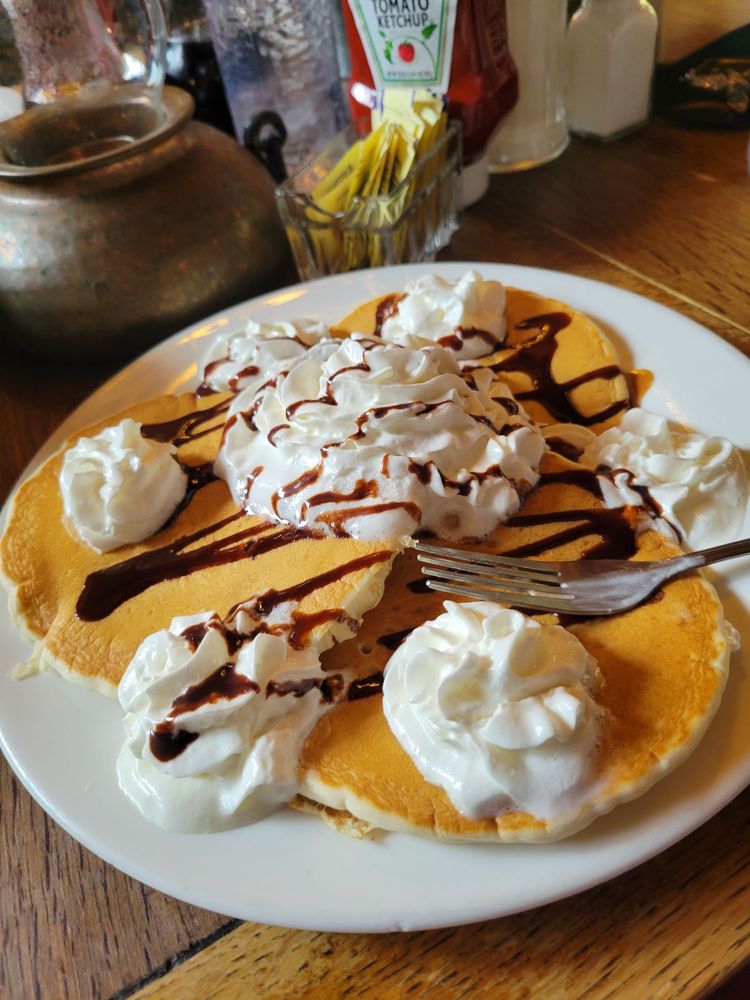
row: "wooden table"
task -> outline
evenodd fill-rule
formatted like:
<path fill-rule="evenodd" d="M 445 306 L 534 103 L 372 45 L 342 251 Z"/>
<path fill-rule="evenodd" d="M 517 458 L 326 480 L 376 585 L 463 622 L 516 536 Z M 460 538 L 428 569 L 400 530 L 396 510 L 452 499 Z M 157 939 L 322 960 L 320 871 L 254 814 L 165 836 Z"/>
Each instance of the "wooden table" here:
<path fill-rule="evenodd" d="M 493 922 L 431 932 L 370 936 L 303 932 L 235 921 L 174 901 L 125 877 L 87 852 L 47 818 L 1 762 L 0 767 L 1 997 L 76 997 L 322 997 L 508 997 L 666 998 L 706 996 L 750 959 L 750 791 L 683 842 L 634 871 L 569 900 Z M 564 270 L 639 292 L 699 321 L 750 355 L 750 298 L 746 292 L 750 253 L 750 184 L 747 173 L 747 133 L 689 132 L 658 121 L 642 132 L 605 148 L 575 142 L 557 162 L 526 174 L 494 177 L 489 195 L 468 213 L 445 258 L 509 262 Z M 0 497 L 6 496 L 20 470 L 64 416 L 111 372 L 102 368 L 79 369 L 5 359 L 0 367 L 0 417 L 5 445 L 0 478 Z"/>

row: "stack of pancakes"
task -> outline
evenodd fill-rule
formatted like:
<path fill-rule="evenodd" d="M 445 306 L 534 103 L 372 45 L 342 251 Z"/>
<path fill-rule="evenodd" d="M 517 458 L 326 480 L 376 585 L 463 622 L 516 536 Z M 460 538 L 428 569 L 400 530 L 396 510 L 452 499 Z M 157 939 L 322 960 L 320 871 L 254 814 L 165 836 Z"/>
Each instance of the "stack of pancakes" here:
<path fill-rule="evenodd" d="M 85 545 L 65 522 L 58 481 L 64 448 L 18 488 L 11 508 L 0 552 L 14 622 L 35 644 L 32 663 L 112 694 L 133 654 L 146 635 L 168 626 L 173 617 L 211 609 L 227 615 L 237 604 L 273 591 L 302 592 L 296 612 L 309 624 L 305 640 L 319 643 L 325 670 L 365 678 L 382 671 L 401 636 L 441 613 L 443 598 L 423 587 L 413 552 L 355 539 L 295 537 L 281 544 L 252 545 L 286 530 L 239 514 L 224 483 L 213 479 L 200 487 L 168 526 L 146 541 L 102 555 Z M 729 656 L 722 609 L 713 588 L 697 573 L 669 583 L 649 602 L 622 615 L 565 624 L 598 661 L 604 680 L 597 698 L 605 710 L 593 793 L 575 814 L 544 820 L 517 811 L 474 822 L 457 812 L 441 789 L 426 782 L 388 728 L 380 694 L 336 704 L 315 727 L 302 752 L 299 807 L 316 811 L 343 831 L 357 834 L 374 827 L 458 840 L 543 841 L 567 835 L 620 802 L 639 794 L 691 753 L 716 710 L 726 679 Z M 615 421 L 628 405 L 630 390 L 613 348 L 591 320 L 566 306 L 530 293 L 507 289 L 507 342 L 501 352 L 474 364 L 491 365 L 498 380 L 520 395 L 530 416 L 541 425 L 561 420 L 561 404 L 595 430 Z M 601 548 L 601 500 L 576 477 L 576 464 L 551 452 L 544 457 L 541 481 L 524 503 L 523 518 L 499 527 L 481 548 L 500 553 L 530 551 L 546 559 L 584 558 Z M 127 416 L 145 424 L 189 419 L 203 411 L 210 431 L 179 445 L 178 460 L 198 470 L 210 467 L 219 448 L 224 418 L 213 416 L 223 396 L 161 396 L 82 432 L 87 437 Z M 676 553 L 655 531 L 633 532 L 634 559 L 661 559 Z M 336 335 L 374 332 L 378 302 L 367 303 L 337 326 Z M 570 321 L 560 330 L 527 325 L 528 319 L 565 314 Z M 552 392 L 539 392 L 538 363 L 547 358 Z M 216 551 L 237 553 L 223 561 L 212 558 Z"/>

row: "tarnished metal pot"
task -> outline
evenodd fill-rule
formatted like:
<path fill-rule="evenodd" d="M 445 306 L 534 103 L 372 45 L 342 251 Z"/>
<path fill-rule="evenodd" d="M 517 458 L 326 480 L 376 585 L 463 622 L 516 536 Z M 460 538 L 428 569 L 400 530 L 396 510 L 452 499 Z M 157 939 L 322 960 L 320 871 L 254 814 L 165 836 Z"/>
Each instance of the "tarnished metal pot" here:
<path fill-rule="evenodd" d="M 273 183 L 259 163 L 232 139 L 205 125 L 192 121 L 193 99 L 177 88 L 165 88 L 160 98 L 145 90 L 125 85 L 84 103 L 68 99 L 32 109 L 0 126 L 0 337 L 3 343 L 28 353 L 61 358 L 100 358 L 132 355 L 191 322 L 270 287 L 289 274 L 288 249 L 273 201 Z"/>

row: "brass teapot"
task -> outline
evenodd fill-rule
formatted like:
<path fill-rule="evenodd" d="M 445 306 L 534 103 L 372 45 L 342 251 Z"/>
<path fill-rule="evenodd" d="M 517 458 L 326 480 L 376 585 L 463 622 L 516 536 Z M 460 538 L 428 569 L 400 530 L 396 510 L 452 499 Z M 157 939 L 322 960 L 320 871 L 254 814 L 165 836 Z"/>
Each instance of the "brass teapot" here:
<path fill-rule="evenodd" d="M 130 356 L 192 322 L 280 283 L 292 275 L 285 236 L 274 205 L 272 180 L 254 157 L 227 135 L 191 119 L 194 107 L 189 94 L 167 86 L 160 93 L 144 86 L 109 86 L 83 100 L 68 97 L 32 108 L 0 125 L 0 343 L 25 352 L 49 357 L 98 359 Z"/>

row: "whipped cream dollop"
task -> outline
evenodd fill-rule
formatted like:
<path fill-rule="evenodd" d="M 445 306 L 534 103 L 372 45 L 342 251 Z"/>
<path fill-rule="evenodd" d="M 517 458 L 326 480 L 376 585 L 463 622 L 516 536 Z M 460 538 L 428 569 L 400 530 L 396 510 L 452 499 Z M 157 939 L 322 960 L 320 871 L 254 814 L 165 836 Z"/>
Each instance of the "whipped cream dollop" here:
<path fill-rule="evenodd" d="M 226 481 L 237 504 L 258 515 L 333 534 L 372 539 L 401 538 L 421 527 L 436 531 L 443 538 L 481 537 L 519 509 L 521 498 L 537 480 L 537 467 L 545 448 L 542 436 L 528 424 L 509 390 L 492 386 L 501 399 L 490 397 L 491 372 L 475 371 L 471 387 L 461 376 L 456 358 L 435 345 L 414 349 L 356 335 L 343 340 L 323 340 L 292 361 L 288 370 L 256 391 L 245 390 L 232 402 L 215 470 Z"/>
<path fill-rule="evenodd" d="M 203 385 L 212 390 L 222 392 L 237 392 L 248 388 L 255 389 L 287 368 L 292 360 L 304 354 L 308 347 L 329 335 L 328 327 L 320 321 L 309 319 L 299 319 L 287 322 L 261 323 L 249 319 L 244 332 L 221 334 L 214 339 L 198 366 Z"/>
<path fill-rule="evenodd" d="M 117 694 L 125 713 L 126 740 L 117 760 L 119 786 L 151 823 L 177 831 L 205 832 L 259 819 L 288 801 L 297 791 L 297 759 L 305 738 L 327 707 L 317 689 L 324 676 L 314 648 L 293 649 L 285 636 L 260 633 L 238 644 L 236 633 L 228 633 L 214 612 L 173 619 L 169 628 L 150 635 L 141 644 L 121 680 Z"/>
<path fill-rule="evenodd" d="M 188 477 L 174 457 L 176 449 L 172 444 L 148 440 L 141 435 L 141 423 L 128 418 L 117 424 L 106 428 L 94 437 L 82 437 L 65 453 L 59 479 L 65 513 L 82 540 L 99 552 L 107 552 L 124 545 L 141 541 L 158 531 L 174 512 L 185 496 Z"/>
<path fill-rule="evenodd" d="M 410 347 L 418 347 L 424 342 L 437 344 L 451 350 L 461 360 L 478 358 L 493 353 L 501 346 L 505 338 L 505 289 L 499 281 L 485 281 L 479 272 L 470 269 L 458 282 L 451 282 L 434 275 L 428 275 L 406 285 L 403 297 L 399 299 L 396 309 L 382 324 L 380 333 L 384 340 Z"/>
<path fill-rule="evenodd" d="M 697 549 L 723 543 L 736 538 L 742 528 L 748 501 L 748 479 L 742 458 L 737 449 L 725 438 L 671 429 L 666 418 L 640 408 L 633 408 L 625 413 L 619 425 L 596 435 L 584 428 L 576 428 L 576 441 L 581 452 L 580 462 L 591 469 L 604 468 L 611 470 L 608 477 L 600 477 L 605 503 L 611 507 L 644 504 L 643 494 L 634 487 L 645 487 L 666 522 L 673 526 L 689 548 Z"/>
<path fill-rule="evenodd" d="M 592 789 L 601 712 L 593 696 L 600 678 L 598 666 L 576 637 L 559 626 L 543 625 L 525 615 L 490 602 L 446 603 L 444 614 L 414 630 L 391 657 L 384 676 L 383 707 L 390 728 L 426 780 L 444 789 L 455 808 L 470 819 L 489 818 L 506 811 L 522 810 L 541 819 L 557 817 L 574 808 Z"/>

